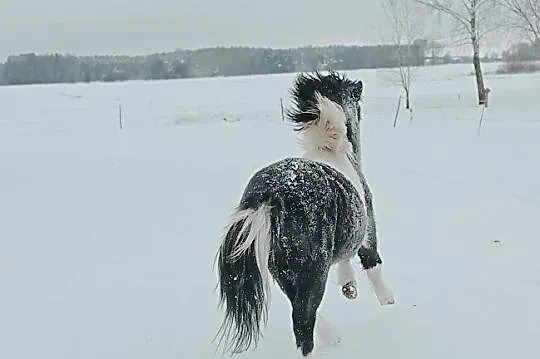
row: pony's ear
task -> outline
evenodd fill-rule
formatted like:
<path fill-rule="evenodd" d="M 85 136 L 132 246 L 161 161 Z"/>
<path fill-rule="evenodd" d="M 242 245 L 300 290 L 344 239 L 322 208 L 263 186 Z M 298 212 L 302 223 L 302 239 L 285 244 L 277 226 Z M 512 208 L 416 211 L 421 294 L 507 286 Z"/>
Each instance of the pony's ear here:
<path fill-rule="evenodd" d="M 355 101 L 360 101 L 362 97 L 363 88 L 363 84 L 361 80 L 360 80 L 353 82 L 352 91 L 352 96 Z"/>

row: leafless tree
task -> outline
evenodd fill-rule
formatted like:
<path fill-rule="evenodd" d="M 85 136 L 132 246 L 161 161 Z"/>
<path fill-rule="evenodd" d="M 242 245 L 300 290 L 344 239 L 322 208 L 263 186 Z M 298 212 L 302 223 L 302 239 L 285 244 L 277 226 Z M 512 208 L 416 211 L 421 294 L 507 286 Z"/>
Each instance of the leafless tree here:
<path fill-rule="evenodd" d="M 532 41 L 540 44 L 540 0 L 496 0 L 502 7 L 510 11 L 513 19 L 512 24 L 513 26 L 529 35 Z"/>
<path fill-rule="evenodd" d="M 403 90 L 405 97 L 405 106 L 410 115 L 410 119 L 412 119 L 411 86 L 414 78 L 411 63 L 415 62 L 418 55 L 418 49 L 426 46 L 419 46 L 418 42 L 423 35 L 423 20 L 416 3 L 412 0 L 382 0 L 382 6 L 384 14 L 384 33 L 391 44 L 395 46 L 398 64 L 397 73 L 397 81 Z M 422 58 L 425 55 L 421 54 Z"/>
<path fill-rule="evenodd" d="M 495 30 L 498 25 L 491 21 L 494 17 L 494 11 L 496 4 L 494 0 L 416 0 L 416 2 L 454 19 L 458 26 L 456 34 L 461 37 L 467 38 L 473 49 L 473 64 L 475 72 L 479 105 L 486 105 L 488 93 L 486 91 L 480 59 L 480 49 L 482 37 L 489 32 Z"/>

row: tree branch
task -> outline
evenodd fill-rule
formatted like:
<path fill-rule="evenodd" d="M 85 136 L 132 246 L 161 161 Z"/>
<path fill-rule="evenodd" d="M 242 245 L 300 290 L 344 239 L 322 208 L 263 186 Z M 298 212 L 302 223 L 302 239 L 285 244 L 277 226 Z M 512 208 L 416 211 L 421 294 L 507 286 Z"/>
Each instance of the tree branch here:
<path fill-rule="evenodd" d="M 448 5 L 443 4 L 439 1 L 433 0 L 414 0 L 418 3 L 433 9 L 444 13 L 450 16 L 456 20 L 462 25 L 466 28 L 470 28 L 469 18 L 465 15 L 461 14 L 453 9 Z"/>

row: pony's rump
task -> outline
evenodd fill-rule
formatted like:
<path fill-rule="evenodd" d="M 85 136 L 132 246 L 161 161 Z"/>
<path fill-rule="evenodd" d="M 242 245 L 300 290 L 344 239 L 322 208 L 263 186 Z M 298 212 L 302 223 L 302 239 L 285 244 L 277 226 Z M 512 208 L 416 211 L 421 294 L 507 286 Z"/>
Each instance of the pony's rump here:
<path fill-rule="evenodd" d="M 225 317 L 219 330 L 220 344 L 231 354 L 241 353 L 256 345 L 261 336 L 262 324 L 266 324 L 271 277 L 290 301 L 293 332 L 298 349 L 305 358 L 314 351 L 314 330 L 328 339 L 328 332 L 317 318 L 319 308 L 322 302 L 330 269 L 334 265 L 338 266 L 340 286 L 355 285 L 354 271 L 351 266 L 352 259 L 359 256 L 381 304 L 393 303 L 392 294 L 385 285 L 380 274 L 380 258 L 377 248 L 376 227 L 371 192 L 361 170 L 360 137 L 361 100 L 363 85 L 361 81 L 353 81 L 334 72 L 324 75 L 317 71 L 313 74 L 299 74 L 291 91 L 293 107 L 286 114 L 299 133 L 304 153 L 300 158 L 289 157 L 272 163 L 253 174 L 245 187 L 237 208 L 227 226 L 217 253 L 220 305 L 225 307 Z"/>

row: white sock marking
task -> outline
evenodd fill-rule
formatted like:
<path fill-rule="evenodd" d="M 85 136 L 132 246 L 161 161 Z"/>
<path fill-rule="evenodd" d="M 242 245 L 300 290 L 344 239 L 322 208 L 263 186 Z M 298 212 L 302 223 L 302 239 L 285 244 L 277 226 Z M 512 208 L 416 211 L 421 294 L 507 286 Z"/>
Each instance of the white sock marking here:
<path fill-rule="evenodd" d="M 371 283 L 374 291 L 378 300 L 381 305 L 387 305 L 394 304 L 395 302 L 394 296 L 391 290 L 385 285 L 382 275 L 382 267 L 379 263 L 378 265 L 370 269 L 366 270 L 367 276 Z"/>
<path fill-rule="evenodd" d="M 346 261 L 339 262 L 337 265 L 337 271 L 338 283 L 341 287 L 350 282 L 354 283 L 355 287 L 356 285 L 356 281 L 353 268 L 350 260 L 344 260 Z"/>

